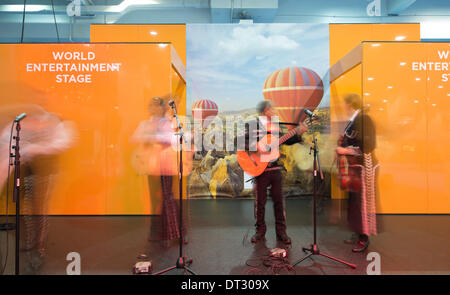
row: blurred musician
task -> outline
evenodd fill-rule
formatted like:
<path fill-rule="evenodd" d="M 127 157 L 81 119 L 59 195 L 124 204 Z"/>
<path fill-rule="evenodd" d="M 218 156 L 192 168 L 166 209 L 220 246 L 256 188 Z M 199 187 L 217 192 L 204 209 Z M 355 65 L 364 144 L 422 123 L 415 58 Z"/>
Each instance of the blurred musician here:
<path fill-rule="evenodd" d="M 345 97 L 345 102 L 348 112 L 351 117 L 336 149 L 339 161 L 349 167 L 339 167 L 344 171 L 350 171 L 348 175 L 340 175 L 340 181 L 346 181 L 345 185 L 347 189 L 349 197 L 348 204 L 348 224 L 357 236 L 357 239 L 349 239 L 344 242 L 355 244 L 352 252 L 361 252 L 367 249 L 369 242 L 369 235 L 377 235 L 376 221 L 375 198 L 375 170 L 378 165 L 375 165 L 375 158 L 373 154 L 376 144 L 375 126 L 371 118 L 362 112 L 362 102 L 360 96 L 356 94 L 350 94 Z M 350 177 L 349 181 L 346 177 Z"/>
<path fill-rule="evenodd" d="M 61 121 L 56 115 L 43 111 L 42 112 L 28 115 L 26 119 L 21 122 L 21 165 L 23 165 L 23 183 L 21 191 L 23 196 L 22 210 L 24 218 L 24 233 L 25 241 L 22 245 L 21 250 L 26 252 L 29 261 L 25 273 L 33 273 L 39 269 L 46 254 L 46 243 L 48 228 L 48 207 L 52 190 L 58 176 L 57 163 L 58 155 L 73 146 L 76 136 L 76 129 L 74 123 L 67 121 Z M 10 134 L 10 125 L 8 124 L 3 130 L 0 137 L 1 145 L 1 185 L 3 186 L 6 180 L 7 174 L 8 151 Z"/>
<path fill-rule="evenodd" d="M 132 141 L 143 144 L 140 154 L 136 155 L 143 164 L 142 172 L 148 175 L 149 185 L 155 182 L 155 178 L 159 178 L 162 192 L 162 201 L 161 216 L 159 220 L 153 219 L 150 231 L 149 240 L 161 240 L 166 243 L 171 240 L 179 239 L 180 235 L 178 221 L 179 214 L 177 201 L 175 200 L 172 186 L 174 177 L 177 175 L 177 156 L 176 149 L 178 137 L 175 133 L 172 111 L 168 105 L 170 96 L 164 96 L 162 97 L 154 97 L 150 102 L 149 107 L 150 117 L 148 120 L 142 121 L 132 136 Z M 187 237 L 184 235 L 184 242 L 187 243 Z"/>

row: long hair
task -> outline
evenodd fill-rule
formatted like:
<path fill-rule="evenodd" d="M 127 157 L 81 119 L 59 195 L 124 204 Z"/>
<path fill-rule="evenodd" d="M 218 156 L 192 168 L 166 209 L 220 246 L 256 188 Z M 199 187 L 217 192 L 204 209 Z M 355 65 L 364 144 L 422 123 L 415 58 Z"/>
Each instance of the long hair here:
<path fill-rule="evenodd" d="M 170 94 L 166 94 L 168 95 L 161 96 L 157 96 L 150 99 L 148 106 L 148 108 L 150 116 L 163 116 L 166 112 L 168 109 L 168 103 L 171 98 Z"/>

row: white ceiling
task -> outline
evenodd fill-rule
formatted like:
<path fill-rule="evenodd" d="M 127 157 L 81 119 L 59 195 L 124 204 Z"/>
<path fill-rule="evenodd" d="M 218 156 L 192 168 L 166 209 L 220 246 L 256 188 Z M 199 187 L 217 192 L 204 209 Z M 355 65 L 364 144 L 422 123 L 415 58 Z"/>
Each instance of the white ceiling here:
<path fill-rule="evenodd" d="M 241 19 L 250 19 L 255 23 L 383 23 L 416 22 L 432 24 L 440 23 L 442 28 L 440 35 L 435 32 L 432 38 L 448 38 L 443 32 L 450 32 L 450 0 L 294 0 L 81 0 L 80 15 L 70 17 L 67 13 L 67 6 L 72 0 L 53 0 L 54 7 L 51 0 L 26 0 L 27 6 L 25 18 L 24 42 L 56 42 L 59 36 L 59 41 L 89 41 L 89 24 L 96 23 L 236 23 Z M 2 0 L 0 6 L 0 42 L 17 42 L 21 39 L 23 16 L 23 0 Z M 374 1 L 379 1 L 381 7 L 379 16 L 368 16 L 367 11 L 367 6 Z M 58 30 L 56 30 L 55 19 L 57 24 Z"/>

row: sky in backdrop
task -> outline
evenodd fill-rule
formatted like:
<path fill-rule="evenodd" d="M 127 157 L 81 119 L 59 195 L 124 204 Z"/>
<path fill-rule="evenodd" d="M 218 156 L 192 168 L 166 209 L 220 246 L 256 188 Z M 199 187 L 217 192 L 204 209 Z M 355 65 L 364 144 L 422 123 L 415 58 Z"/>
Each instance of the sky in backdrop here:
<path fill-rule="evenodd" d="M 219 112 L 227 112 L 255 108 L 256 104 L 263 99 L 263 86 L 266 79 L 272 72 L 278 69 L 292 66 L 305 67 L 313 70 L 323 79 L 325 94 L 319 107 L 329 107 L 329 84 L 328 80 L 329 60 L 329 33 L 327 24 L 188 24 L 187 29 L 187 107 L 190 114 L 192 103 L 199 99 L 209 99 L 215 101 L 219 107 Z"/>

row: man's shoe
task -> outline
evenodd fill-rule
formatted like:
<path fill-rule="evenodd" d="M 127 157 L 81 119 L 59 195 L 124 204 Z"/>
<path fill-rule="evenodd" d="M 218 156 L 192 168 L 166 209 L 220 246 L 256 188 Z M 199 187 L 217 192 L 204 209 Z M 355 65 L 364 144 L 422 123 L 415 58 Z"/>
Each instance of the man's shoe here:
<path fill-rule="evenodd" d="M 277 235 L 277 240 L 282 242 L 286 244 L 291 244 L 291 239 L 288 235 L 284 233 L 284 234 Z"/>
<path fill-rule="evenodd" d="M 364 242 L 362 241 L 358 241 L 355 246 L 352 250 L 352 252 L 357 253 L 365 251 L 368 247 L 369 245 L 369 241 Z"/>
<path fill-rule="evenodd" d="M 260 233 L 256 233 L 252 236 L 251 241 L 253 243 L 257 243 L 257 242 L 265 239 L 265 234 Z"/>

